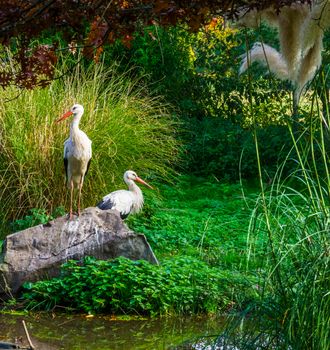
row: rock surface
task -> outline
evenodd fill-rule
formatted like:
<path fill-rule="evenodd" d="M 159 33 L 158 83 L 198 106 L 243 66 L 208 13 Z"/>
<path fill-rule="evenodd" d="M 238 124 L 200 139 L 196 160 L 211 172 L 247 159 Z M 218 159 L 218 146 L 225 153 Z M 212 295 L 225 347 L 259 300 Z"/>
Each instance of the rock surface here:
<path fill-rule="evenodd" d="M 98 259 L 110 259 L 123 256 L 133 260 L 145 259 L 151 263 L 159 264 L 144 235 L 135 233 L 129 229 L 121 219 L 118 212 L 113 210 L 101 210 L 92 206 L 84 210 L 79 217 L 75 217 L 71 221 L 65 216 L 56 219 L 45 225 L 39 225 L 7 236 L 3 246 L 3 251 L 0 257 L 0 298 L 4 298 L 17 293 L 24 282 L 29 281 L 33 282 L 42 279 L 54 277 L 59 275 L 61 265 L 68 260 L 73 259 L 78 260 L 86 256 L 92 256 Z"/>

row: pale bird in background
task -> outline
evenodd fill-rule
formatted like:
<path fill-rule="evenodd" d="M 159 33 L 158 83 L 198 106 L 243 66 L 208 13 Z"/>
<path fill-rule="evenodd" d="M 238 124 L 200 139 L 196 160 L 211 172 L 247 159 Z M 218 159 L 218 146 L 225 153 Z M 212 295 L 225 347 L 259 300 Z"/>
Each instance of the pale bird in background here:
<path fill-rule="evenodd" d="M 73 115 L 70 127 L 70 136 L 64 143 L 64 163 L 66 175 L 66 182 L 69 189 L 70 187 L 70 212 L 69 216 L 71 220 L 73 216 L 72 205 L 73 207 L 73 193 L 75 188 L 79 189 L 78 198 L 78 206 L 77 204 L 78 217 L 80 213 L 81 193 L 85 175 L 87 174 L 91 162 L 92 152 L 91 141 L 83 131 L 79 129 L 79 124 L 84 111 L 83 105 L 75 104 L 70 111 L 64 114 L 56 121 L 57 123 Z"/>
<path fill-rule="evenodd" d="M 97 207 L 103 210 L 109 209 L 113 209 L 118 211 L 122 219 L 124 219 L 130 214 L 138 213 L 142 209 L 144 201 L 142 192 L 135 182 L 138 182 L 146 186 L 151 189 L 154 189 L 150 185 L 136 175 L 135 171 L 129 170 L 124 173 L 124 182 L 128 185 L 128 190 L 119 190 L 112 192 L 104 197 L 97 205 Z"/>

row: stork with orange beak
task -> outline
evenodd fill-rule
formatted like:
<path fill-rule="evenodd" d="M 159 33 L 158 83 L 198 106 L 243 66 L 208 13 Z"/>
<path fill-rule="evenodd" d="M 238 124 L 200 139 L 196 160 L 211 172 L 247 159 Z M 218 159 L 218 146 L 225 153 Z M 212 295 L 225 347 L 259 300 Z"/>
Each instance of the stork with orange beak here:
<path fill-rule="evenodd" d="M 137 186 L 135 182 L 138 182 L 142 184 L 151 189 L 154 189 L 150 185 L 136 175 L 135 171 L 129 170 L 124 173 L 124 182 L 128 185 L 128 190 L 119 190 L 112 192 L 104 197 L 97 205 L 97 207 L 103 210 L 109 209 L 113 209 L 118 211 L 122 219 L 124 219 L 130 214 L 138 213 L 142 209 L 144 201 L 143 196 L 141 189 Z"/>
<path fill-rule="evenodd" d="M 66 177 L 66 182 L 69 189 L 70 187 L 70 211 L 69 218 L 72 219 L 73 215 L 72 205 L 73 207 L 73 196 L 74 188 L 78 188 L 79 192 L 78 197 L 78 206 L 77 204 L 78 217 L 80 214 L 81 193 L 85 175 L 87 174 L 91 162 L 92 152 L 91 141 L 83 131 L 79 129 L 80 120 L 84 112 L 83 106 L 76 104 L 72 106 L 71 110 L 64 114 L 58 119 L 56 121 L 57 123 L 66 119 L 71 116 L 73 117 L 70 127 L 70 136 L 64 143 L 64 162 Z"/>

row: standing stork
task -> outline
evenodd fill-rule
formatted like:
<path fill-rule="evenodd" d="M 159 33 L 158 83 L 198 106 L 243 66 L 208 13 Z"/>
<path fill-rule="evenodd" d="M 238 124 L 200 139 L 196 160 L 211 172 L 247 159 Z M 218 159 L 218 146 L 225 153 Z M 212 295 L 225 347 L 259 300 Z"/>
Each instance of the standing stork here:
<path fill-rule="evenodd" d="M 104 197 L 97 205 L 97 207 L 103 210 L 109 209 L 113 209 L 119 211 L 121 218 L 124 219 L 130 214 L 138 213 L 142 209 L 144 200 L 142 192 L 135 182 L 138 182 L 146 186 L 151 189 L 154 189 L 150 185 L 136 175 L 135 171 L 129 170 L 124 173 L 124 182 L 128 185 L 128 190 L 119 190 L 112 192 Z"/>
<path fill-rule="evenodd" d="M 81 192 L 84 180 L 84 178 L 88 171 L 92 155 L 91 141 L 83 131 L 79 129 L 80 120 L 84 112 L 83 106 L 76 104 L 72 106 L 71 110 L 64 114 L 58 119 L 56 121 L 57 123 L 73 115 L 73 119 L 70 126 L 70 136 L 64 143 L 64 163 L 66 175 L 66 182 L 71 191 L 70 194 L 70 212 L 69 216 L 71 220 L 73 216 L 72 206 L 73 200 L 73 194 L 74 188 L 78 188 L 79 192 L 78 197 L 78 203 L 77 207 L 78 211 L 78 217 L 80 214 L 80 208 Z"/>

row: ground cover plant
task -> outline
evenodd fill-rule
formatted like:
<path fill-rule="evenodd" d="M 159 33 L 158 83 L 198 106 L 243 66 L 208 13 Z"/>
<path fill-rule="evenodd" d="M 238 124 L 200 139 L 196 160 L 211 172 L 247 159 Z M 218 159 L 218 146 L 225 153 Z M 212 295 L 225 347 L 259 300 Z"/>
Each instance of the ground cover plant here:
<path fill-rule="evenodd" d="M 97 261 L 89 258 L 82 263 L 70 262 L 64 266 L 60 278 L 25 285 L 26 289 L 23 297 L 25 306 L 34 309 L 52 309 L 61 306 L 70 307 L 80 311 L 155 315 L 176 314 L 214 313 L 240 307 L 255 295 L 255 286 L 256 280 L 252 273 L 246 271 L 246 234 L 249 221 L 250 212 L 244 200 L 240 186 L 221 183 L 213 178 L 207 181 L 193 177 L 181 177 L 177 185 L 161 184 L 157 187 L 161 195 L 155 198 L 146 193 L 146 205 L 143 215 L 130 218 L 127 222 L 131 228 L 146 235 L 160 262 L 160 266 L 152 265 L 144 261 L 135 262 L 124 258 L 119 258 L 112 261 Z M 254 195 L 251 189 L 246 198 L 247 202 L 252 201 Z"/>
<path fill-rule="evenodd" d="M 44 209 L 31 209 L 28 214 L 21 219 L 18 219 L 11 222 L 10 225 L 12 232 L 17 232 L 25 229 L 31 227 L 36 226 L 40 224 L 46 224 L 50 221 L 60 216 L 66 215 L 65 214 L 65 212 L 64 207 L 58 207 L 50 214 Z"/>
<path fill-rule="evenodd" d="M 26 291 L 24 295 L 26 308 L 31 309 L 41 309 L 54 310 L 60 306 L 69 307 L 79 311 L 94 313 L 99 313 L 139 315 L 147 315 L 151 316 L 208 313 L 215 313 L 232 307 L 233 300 L 237 299 L 234 285 L 242 291 L 248 289 L 249 285 L 240 275 L 233 276 L 233 273 L 212 268 L 198 259 L 190 257 L 174 258 L 163 260 L 161 266 L 156 266 L 144 261 L 134 261 L 121 257 L 114 260 L 100 261 L 85 259 L 81 267 L 76 261 L 65 264 L 62 269 L 62 277 L 53 280 L 39 282 L 33 285 L 25 284 Z"/>
<path fill-rule="evenodd" d="M 255 194 L 253 186 L 249 185 L 244 188 L 239 184 L 231 184 L 212 178 L 208 179 L 186 176 L 181 176 L 177 184 L 164 184 L 159 189 L 160 196 L 159 200 L 146 205 L 145 214 L 139 218 L 129 217 L 129 224 L 138 232 L 144 233 L 148 239 L 153 244 L 153 248 L 158 255 L 167 257 L 179 254 L 188 254 L 205 261 L 212 266 L 223 268 L 232 268 L 240 270 L 245 270 L 244 256 L 246 249 L 246 234 L 249 223 L 250 210 Z"/>

